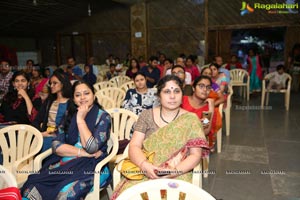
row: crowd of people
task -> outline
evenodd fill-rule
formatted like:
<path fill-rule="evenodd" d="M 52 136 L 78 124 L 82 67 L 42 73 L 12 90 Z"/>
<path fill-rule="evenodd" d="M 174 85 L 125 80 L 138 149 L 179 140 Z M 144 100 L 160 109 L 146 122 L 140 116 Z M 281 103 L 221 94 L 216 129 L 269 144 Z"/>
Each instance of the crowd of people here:
<path fill-rule="evenodd" d="M 165 178 L 177 178 L 191 182 L 191 170 L 199 163 L 201 158 L 214 151 L 215 135 L 222 126 L 222 119 L 217 107 L 221 104 L 226 103 L 227 89 L 230 82 L 229 70 L 242 68 L 236 56 L 232 55 L 230 63 L 224 65 L 221 56 L 215 56 L 213 61 L 205 67 L 198 66 L 195 56 L 191 55 L 187 57 L 180 55 L 175 60 L 168 58 L 163 53 L 158 56 L 150 56 L 148 64 L 129 55 L 123 64 L 111 54 L 106 61 L 109 69 L 105 75 L 107 80 L 119 75 L 123 71 L 123 66 L 127 66 L 125 74 L 134 81 L 135 88 L 128 89 L 122 107 L 131 111 L 139 116 L 129 144 L 129 157 L 145 174 L 143 180 L 135 181 L 129 181 L 125 179 L 119 184 L 113 196 L 113 200 L 127 188 L 141 181 L 160 178 L 157 172 L 169 171 Z M 8 60 L 1 60 L 0 69 L 0 122 L 5 123 L 30 124 L 38 129 L 44 137 L 42 152 L 52 147 L 53 155 L 44 162 L 39 174 L 30 175 L 21 190 L 22 197 L 29 199 L 75 199 L 84 198 L 93 186 L 93 176 L 83 172 L 93 171 L 97 163 L 107 156 L 107 142 L 110 136 L 111 120 L 110 116 L 97 102 L 93 87 L 97 80 L 99 70 L 95 65 L 95 60 L 92 56 L 82 70 L 76 63 L 75 58 L 68 56 L 66 69 L 54 69 L 46 68 L 42 74 L 40 67 L 35 66 L 32 60 L 27 61 L 28 67 L 24 70 L 12 72 Z M 256 92 L 261 90 L 262 70 L 259 57 L 251 48 L 248 59 L 248 70 L 250 78 L 250 90 Z M 283 73 L 283 67 L 279 66 L 270 87 L 284 87 L 283 82 L 280 78 Z M 143 154 L 144 150 L 156 152 L 153 163 L 149 162 Z M 111 180 L 109 168 L 104 166 L 107 176 L 101 179 L 102 186 Z M 72 174 L 51 174 L 50 171 L 71 170 Z M 279 86 L 275 80 L 281 81 Z"/>

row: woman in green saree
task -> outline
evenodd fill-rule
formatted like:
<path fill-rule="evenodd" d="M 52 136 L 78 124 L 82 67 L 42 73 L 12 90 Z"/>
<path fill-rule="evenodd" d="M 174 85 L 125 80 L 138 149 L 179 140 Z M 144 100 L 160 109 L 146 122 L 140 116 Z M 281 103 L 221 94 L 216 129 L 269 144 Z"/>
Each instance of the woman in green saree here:
<path fill-rule="evenodd" d="M 173 75 L 167 75 L 158 82 L 157 89 L 157 93 L 160 99 L 161 106 L 151 109 L 143 111 L 139 117 L 133 136 L 129 144 L 129 159 L 143 171 L 145 176 L 142 180 L 128 180 L 125 177 L 117 187 L 112 198 L 113 200 L 123 191 L 129 187 L 140 182 L 150 179 L 167 178 L 174 178 L 192 182 L 192 170 L 200 161 L 202 157 L 208 156 L 208 146 L 202 126 L 197 117 L 194 113 L 190 113 L 180 107 L 182 102 L 183 92 L 182 87 L 183 85 L 179 78 Z M 150 152 L 156 152 L 152 163 L 149 162 L 144 155 L 143 150 Z M 161 176 L 160 177 L 159 173 L 168 175 Z"/>

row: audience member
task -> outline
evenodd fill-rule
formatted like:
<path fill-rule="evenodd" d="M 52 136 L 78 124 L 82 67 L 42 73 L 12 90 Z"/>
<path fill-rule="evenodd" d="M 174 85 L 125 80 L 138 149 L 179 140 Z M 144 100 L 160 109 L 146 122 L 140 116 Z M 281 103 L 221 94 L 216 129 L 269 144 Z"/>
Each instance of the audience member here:
<path fill-rule="evenodd" d="M 231 58 L 230 62 L 226 64 L 225 68 L 228 70 L 237 69 L 242 69 L 242 65 L 238 60 L 237 56 L 236 55 L 232 55 Z"/>
<path fill-rule="evenodd" d="M 23 186 L 21 190 L 23 197 L 30 199 L 41 199 L 45 200 L 62 199 L 84 199 L 86 195 L 90 192 L 93 186 L 94 171 L 97 164 L 108 155 L 107 148 L 107 142 L 110 136 L 111 118 L 96 102 L 93 89 L 90 85 L 84 82 L 76 81 L 73 86 L 74 96 L 73 94 L 74 101 L 78 107 L 70 122 L 64 120 L 60 127 L 56 132 L 57 137 L 54 138 L 52 143 L 53 155 L 43 166 L 39 173 L 30 175 L 28 179 Z M 108 180 L 110 180 L 110 172 L 107 165 L 101 172 L 101 177 L 100 186 L 106 185 Z M 71 118 L 68 113 L 68 118 Z"/>
<path fill-rule="evenodd" d="M 35 119 L 32 123 L 33 126 L 39 130 L 40 130 L 44 138 L 43 146 L 42 151 L 44 151 L 51 147 L 52 138 L 57 136 L 55 134 L 58 128 L 58 127 L 62 120 L 66 115 L 74 113 L 75 108 L 70 98 L 72 97 L 72 91 L 69 89 L 73 87 L 72 86 L 68 78 L 60 70 L 56 70 L 50 78 L 48 84 L 50 88 L 50 92 L 49 96 L 43 104 L 40 111 Z"/>
<path fill-rule="evenodd" d="M 146 110 L 142 112 L 135 127 L 134 133 L 129 145 L 129 157 L 133 163 L 137 165 L 144 173 L 144 178 L 139 181 L 133 181 L 125 178 L 117 187 L 113 195 L 112 199 L 116 199 L 119 194 L 127 188 L 142 181 L 161 178 L 160 173 L 171 172 L 162 178 L 176 178 L 190 182 L 192 181 L 192 169 L 201 161 L 201 157 L 208 156 L 208 147 L 202 126 L 197 117 L 194 113 L 190 113 L 180 107 L 183 95 L 182 88 L 182 83 L 179 78 L 173 75 L 167 75 L 160 80 L 157 85 L 158 95 L 160 99 L 161 106 Z M 143 153 L 144 150 L 150 152 L 155 152 L 153 163 L 148 161 Z"/>
<path fill-rule="evenodd" d="M 146 77 L 143 73 L 139 72 L 134 75 L 133 81 L 134 79 L 135 88 L 134 88 L 127 90 L 125 98 L 123 102 L 122 107 L 131 111 L 137 115 L 139 115 L 143 110 L 153 108 L 151 107 L 155 107 L 160 104 L 156 96 L 156 89 L 152 88 L 147 88 L 146 81 Z"/>
<path fill-rule="evenodd" d="M 180 65 L 177 65 L 173 66 L 171 70 L 172 74 L 173 75 L 177 76 L 183 83 L 183 95 L 189 96 L 193 94 L 193 90 L 191 85 L 189 84 L 185 84 L 186 75 L 184 67 L 183 67 Z"/>
<path fill-rule="evenodd" d="M 69 72 L 72 78 L 69 80 L 81 80 L 83 75 L 82 70 L 79 66 L 76 65 L 76 61 L 74 57 L 68 57 L 67 59 L 67 63 L 68 67 L 70 70 L 70 72 Z"/>
<path fill-rule="evenodd" d="M 41 106 L 41 99 L 36 97 L 33 101 L 34 95 L 34 91 L 32 87 L 30 87 L 30 80 L 29 75 L 22 71 L 18 71 L 13 74 L 10 82 L 9 89 L 7 93 L 4 97 L 3 101 L 0 108 L 0 112 L 4 117 L 5 122 L 14 122 L 22 124 L 30 124 L 30 122 L 34 120 Z"/>
<path fill-rule="evenodd" d="M 132 58 L 130 61 L 130 64 L 126 72 L 126 76 L 130 77 L 132 80 L 133 78 L 137 73 L 140 69 L 140 66 L 138 60 L 136 58 Z"/>
<path fill-rule="evenodd" d="M 147 87 L 150 88 L 154 87 L 154 85 L 156 85 L 160 78 L 160 71 L 157 67 L 158 63 L 158 58 L 155 56 L 151 56 L 149 59 L 149 65 L 144 67 L 140 70 L 142 73 L 146 75 L 147 83 Z"/>
<path fill-rule="evenodd" d="M 281 64 L 276 67 L 276 71 L 271 73 L 271 75 L 269 79 L 270 82 L 269 83 L 267 87 L 268 90 L 274 89 L 278 90 L 285 89 L 286 87 L 286 82 L 288 78 L 287 74 L 285 73 L 284 72 L 284 65 Z M 265 80 L 269 80 L 268 79 L 265 78 Z"/>
<path fill-rule="evenodd" d="M 11 70 L 10 64 L 8 60 L 1 60 L 0 67 L 0 105 L 3 100 L 4 95 L 5 96 L 9 89 L 9 83 L 13 75 L 13 71 L 12 73 Z"/>
<path fill-rule="evenodd" d="M 91 86 L 94 87 L 92 86 L 96 83 L 97 79 L 96 75 L 93 72 L 93 65 L 87 64 L 84 66 L 84 70 L 85 74 L 82 79 Z"/>
<path fill-rule="evenodd" d="M 107 80 L 107 81 L 116 76 L 118 76 L 118 73 L 115 71 L 116 65 L 113 63 L 110 64 L 110 69 L 109 70 L 106 74 L 105 80 Z"/>
<path fill-rule="evenodd" d="M 196 113 L 201 122 L 204 128 L 204 132 L 209 138 L 210 147 L 212 148 L 214 144 L 215 139 L 214 135 L 216 131 L 212 131 L 212 125 L 215 123 L 216 119 L 214 112 L 215 108 L 213 99 L 208 98 L 209 92 L 210 94 L 212 82 L 210 78 L 206 76 L 200 76 L 195 79 L 193 86 L 194 92 L 192 96 L 185 96 L 183 97 L 182 108 L 190 112 Z M 208 115 L 207 116 L 203 113 L 208 113 Z"/>

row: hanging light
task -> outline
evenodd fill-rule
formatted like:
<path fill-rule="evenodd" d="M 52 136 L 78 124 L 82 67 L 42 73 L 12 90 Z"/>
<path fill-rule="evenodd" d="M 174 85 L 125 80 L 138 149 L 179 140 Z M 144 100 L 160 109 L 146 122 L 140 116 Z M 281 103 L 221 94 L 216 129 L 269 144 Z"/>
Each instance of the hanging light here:
<path fill-rule="evenodd" d="M 88 16 L 91 16 L 91 11 L 90 2 L 88 5 Z"/>
<path fill-rule="evenodd" d="M 33 0 L 33 5 L 36 6 L 37 6 L 37 0 Z"/>

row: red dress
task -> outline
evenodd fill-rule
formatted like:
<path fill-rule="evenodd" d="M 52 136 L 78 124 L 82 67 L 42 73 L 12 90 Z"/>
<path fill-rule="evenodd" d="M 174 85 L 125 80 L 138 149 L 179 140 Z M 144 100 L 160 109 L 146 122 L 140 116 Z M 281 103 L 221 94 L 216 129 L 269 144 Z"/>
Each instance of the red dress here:
<path fill-rule="evenodd" d="M 200 108 L 196 108 L 192 107 L 189 101 L 188 96 L 183 96 L 182 104 L 181 107 L 186 110 L 190 112 L 191 112 L 195 113 L 198 117 L 200 120 L 202 117 L 202 113 L 206 111 L 209 111 L 209 107 L 208 104 L 206 104 L 202 107 Z M 208 135 L 209 139 L 209 145 L 211 148 L 214 144 L 215 140 L 215 132 L 216 116 L 217 115 L 213 114 L 211 129 Z"/>

